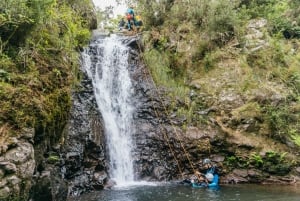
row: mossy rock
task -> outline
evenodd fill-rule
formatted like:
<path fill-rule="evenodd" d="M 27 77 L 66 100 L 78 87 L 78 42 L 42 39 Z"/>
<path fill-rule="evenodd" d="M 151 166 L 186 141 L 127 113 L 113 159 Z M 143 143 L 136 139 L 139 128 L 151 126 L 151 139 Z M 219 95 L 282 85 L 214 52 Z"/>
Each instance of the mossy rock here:
<path fill-rule="evenodd" d="M 60 157 L 57 155 L 50 155 L 47 159 L 47 163 L 51 164 L 55 164 L 59 162 L 60 161 Z"/>
<path fill-rule="evenodd" d="M 256 102 L 250 102 L 232 111 L 231 114 L 233 115 L 233 119 L 235 119 L 237 121 L 241 121 L 243 119 L 247 119 L 254 118 L 258 119 L 261 118 L 261 113 L 259 104 Z"/>
<path fill-rule="evenodd" d="M 270 162 L 266 162 L 264 165 L 263 169 L 267 172 L 273 174 L 281 176 L 287 175 L 291 170 L 291 165 L 287 163 L 283 164 L 279 164 L 275 165 Z"/>

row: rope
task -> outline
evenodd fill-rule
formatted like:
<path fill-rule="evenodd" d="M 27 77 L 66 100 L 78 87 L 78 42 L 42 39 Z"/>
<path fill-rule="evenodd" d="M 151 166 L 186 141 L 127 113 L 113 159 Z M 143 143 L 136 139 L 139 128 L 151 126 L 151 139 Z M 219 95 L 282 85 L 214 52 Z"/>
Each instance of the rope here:
<path fill-rule="evenodd" d="M 186 157 L 189 162 L 190 165 L 194 173 L 197 177 L 199 179 L 200 179 L 200 175 L 196 174 L 196 171 L 192 162 L 189 156 L 187 151 L 183 145 L 182 141 L 180 139 L 177 131 L 173 123 L 170 120 L 170 123 L 176 135 L 177 140 L 179 141 L 180 145 L 183 150 Z M 153 87 L 154 86 L 160 100 L 163 106 L 165 112 L 168 117 L 169 115 L 169 114 L 165 104 L 163 102 L 161 97 L 158 92 L 158 88 L 152 78 L 151 80 L 152 80 Z M 167 136 L 165 132 L 164 134 L 167 138 L 167 141 L 170 149 L 173 155 L 174 159 L 175 159 L 179 169 L 182 176 L 183 178 L 183 173 L 181 169 L 178 161 L 173 150 L 172 149 L 170 145 L 168 136 Z M 155 112 L 157 117 L 159 117 L 156 108 L 154 108 Z M 145 76 L 147 80 L 148 84 L 149 82 L 150 84 L 148 76 Z M 138 46 L 141 53 L 141 49 L 139 45 L 139 43 Z M 151 75 L 151 74 L 149 71 L 149 69 L 146 70 L 148 70 L 148 74 Z M 151 99 L 153 100 L 153 98 L 151 95 Z"/>
<path fill-rule="evenodd" d="M 184 178 L 184 175 L 181 167 L 179 162 L 176 157 L 175 153 L 171 146 L 169 138 L 166 132 L 164 131 L 162 131 L 165 139 L 166 139 L 168 145 L 174 159 L 175 160 L 178 167 L 178 169 L 181 175 L 182 179 Z M 153 107 L 154 109 L 155 114 L 158 119 L 159 117 L 159 115 L 156 107 Z M 148 76 L 145 76 L 148 83 L 150 83 Z M 152 102 L 153 100 L 154 102 L 154 100 L 153 96 L 150 96 Z M 148 71 L 149 75 L 151 74 Z M 157 92 L 157 89 L 155 86 L 156 90 Z M 160 124 L 160 128 L 162 128 L 161 126 Z M 152 81 L 154 84 L 153 80 Z M 146 74 L 145 72 L 144 74 Z"/>
<path fill-rule="evenodd" d="M 194 173 L 196 173 L 196 171 L 192 162 L 189 156 L 187 151 L 183 145 L 182 141 L 180 140 L 179 135 L 173 123 L 170 120 L 170 123 L 176 135 L 178 142 L 179 140 L 180 145 L 182 148 L 186 157 L 188 160 L 190 165 L 193 170 Z M 153 85 L 154 85 L 157 92 L 159 98 L 164 108 L 164 110 L 167 115 L 168 117 L 169 115 L 169 114 L 167 110 L 166 106 L 163 102 L 161 97 L 158 92 L 158 89 L 153 80 L 152 79 Z"/>

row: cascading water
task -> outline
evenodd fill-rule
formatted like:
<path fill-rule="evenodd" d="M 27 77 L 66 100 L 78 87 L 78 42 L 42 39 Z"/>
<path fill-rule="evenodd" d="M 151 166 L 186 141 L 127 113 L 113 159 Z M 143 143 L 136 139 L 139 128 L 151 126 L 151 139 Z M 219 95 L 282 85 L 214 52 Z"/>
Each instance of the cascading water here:
<path fill-rule="evenodd" d="M 134 131 L 132 127 L 132 117 L 134 108 L 131 104 L 130 98 L 132 97 L 133 93 L 132 85 L 128 70 L 128 63 L 129 47 L 123 44 L 119 37 L 114 35 L 106 38 L 99 39 L 94 42 L 87 48 L 83 54 L 83 66 L 86 70 L 89 77 L 92 79 L 93 83 L 94 92 L 97 102 L 99 108 L 104 120 L 107 142 L 110 160 L 110 175 L 112 179 L 116 181 L 117 185 L 123 185 L 134 181 L 133 164 L 131 154 L 132 146 L 131 133 Z"/>

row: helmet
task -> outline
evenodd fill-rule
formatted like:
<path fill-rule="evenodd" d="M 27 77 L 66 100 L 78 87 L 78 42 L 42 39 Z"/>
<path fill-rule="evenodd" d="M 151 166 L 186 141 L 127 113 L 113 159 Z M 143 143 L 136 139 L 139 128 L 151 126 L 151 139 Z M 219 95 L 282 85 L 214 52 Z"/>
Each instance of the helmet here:
<path fill-rule="evenodd" d="M 208 173 L 205 175 L 206 179 L 210 182 L 213 181 L 214 176 L 213 175 L 212 173 Z"/>
<path fill-rule="evenodd" d="M 211 163 L 211 160 L 206 158 L 206 159 L 203 160 L 203 164 L 207 164 Z"/>

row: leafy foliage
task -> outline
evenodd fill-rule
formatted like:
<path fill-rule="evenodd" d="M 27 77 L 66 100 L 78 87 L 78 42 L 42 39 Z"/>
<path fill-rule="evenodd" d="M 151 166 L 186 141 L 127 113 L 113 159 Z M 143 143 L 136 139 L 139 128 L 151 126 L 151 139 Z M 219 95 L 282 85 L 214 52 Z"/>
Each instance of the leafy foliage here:
<path fill-rule="evenodd" d="M 295 0 L 252 0 L 237 0 L 233 1 L 225 0 L 218 1 L 200 0 L 174 1 L 170 0 L 150 1 L 138 0 L 137 12 L 142 15 L 145 23 L 144 43 L 146 49 L 144 58 L 155 80 L 159 85 L 168 86 L 173 97 L 176 93 L 180 94 L 180 88 L 185 88 L 185 96 L 182 100 L 191 104 L 177 105 L 177 114 L 187 117 L 186 124 L 196 125 L 195 121 L 202 121 L 195 118 L 198 105 L 191 100 L 186 101 L 189 89 L 187 85 L 194 79 L 199 83 L 204 83 L 200 86 L 199 93 L 210 90 L 212 94 L 217 94 L 227 87 L 234 87 L 239 93 L 255 96 L 255 91 L 262 91 L 261 87 L 267 91 L 274 90 L 273 94 L 268 95 L 262 100 L 257 99 L 252 103 L 259 107 L 261 111 L 255 118 L 260 122 L 263 127 L 260 134 L 265 135 L 283 143 L 293 142 L 296 146 L 299 145 L 300 128 L 298 110 L 299 112 L 299 72 L 299 45 L 300 21 L 299 14 L 300 2 Z M 263 19 L 266 23 L 260 31 L 261 36 L 257 41 L 249 39 L 253 43 L 262 44 L 258 49 L 248 49 L 249 38 L 254 36 L 250 22 L 257 22 Z M 235 77 L 228 85 L 221 83 L 215 84 L 209 82 L 212 80 L 220 80 L 227 81 L 228 77 Z M 276 94 L 282 94 L 280 101 L 275 104 L 271 97 Z M 277 89 L 271 88 L 277 85 Z M 228 73 L 225 68 L 229 68 Z"/>
<path fill-rule="evenodd" d="M 68 117 L 70 106 L 70 95 L 78 76 L 78 50 L 87 43 L 90 37 L 90 28 L 95 27 L 95 21 L 92 14 L 93 9 L 91 0 L 0 0 L 0 7 L 0 117 L 0 154 L 4 150 L 8 142 L 10 142 L 12 136 L 18 136 L 25 129 L 30 128 L 34 128 L 35 133 L 34 140 L 35 146 L 39 147 L 40 152 L 35 152 L 36 162 L 39 163 L 43 154 L 43 150 L 49 150 L 51 146 L 60 140 Z M 20 195 L 12 195 L 11 200 L 25 200 L 29 189 L 24 187 L 27 181 L 22 181 Z M 48 162 L 55 163 L 58 159 L 51 157 Z"/>
<path fill-rule="evenodd" d="M 94 26 L 92 16 L 86 16 L 93 10 L 91 1 L 87 0 L 20 0 L 5 0 L 0 2 L 1 11 L 0 16 L 0 122 L 1 126 L 6 123 L 8 128 L 16 131 L 25 127 L 35 127 L 37 132 L 36 139 L 37 144 L 40 137 L 50 137 L 54 142 L 61 138 L 57 134 L 64 126 L 70 106 L 70 97 L 71 89 L 74 84 L 78 76 L 78 50 L 88 42 L 90 37 L 90 33 L 89 28 Z M 46 136 L 47 133 L 53 136 Z"/>
<path fill-rule="evenodd" d="M 253 152 L 249 155 L 242 155 L 244 156 L 234 155 L 228 156 L 225 160 L 226 165 L 230 167 L 231 168 L 236 168 L 236 167 L 248 169 L 249 168 L 253 168 L 253 167 L 261 169 L 269 173 L 271 173 L 277 175 L 284 175 L 288 173 L 291 169 L 291 168 L 294 164 L 294 162 L 293 161 L 289 161 L 286 157 L 286 152 L 281 153 L 273 151 L 267 151 L 266 153 L 262 155 L 255 152 Z"/>

